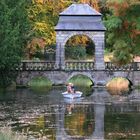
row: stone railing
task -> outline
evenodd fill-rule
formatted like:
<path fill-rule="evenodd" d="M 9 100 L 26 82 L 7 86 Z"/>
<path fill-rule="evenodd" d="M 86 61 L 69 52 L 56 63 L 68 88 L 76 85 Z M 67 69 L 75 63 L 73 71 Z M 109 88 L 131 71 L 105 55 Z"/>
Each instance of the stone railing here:
<path fill-rule="evenodd" d="M 90 61 L 66 61 L 65 64 L 65 70 L 81 71 L 85 71 L 94 70 L 94 62 Z"/>
<path fill-rule="evenodd" d="M 26 62 L 25 60 L 21 62 L 21 65 L 16 69 L 19 70 L 23 71 L 21 70 L 26 71 L 45 71 L 54 70 L 55 68 L 55 62 L 53 61 L 31 61 L 27 60 Z"/>
<path fill-rule="evenodd" d="M 140 71 L 140 62 L 134 62 L 120 67 L 113 64 L 114 63 L 109 62 L 105 62 L 105 68 L 106 70 L 119 71 L 128 71 L 126 70 L 130 71 L 128 70 Z"/>
<path fill-rule="evenodd" d="M 55 62 L 53 61 L 32 61 L 26 60 L 28 61 L 23 60 L 25 61 L 22 61 L 19 67 L 17 67 L 17 70 L 23 71 L 21 70 L 28 71 L 46 71 L 57 70 L 61 70 L 56 68 L 55 67 Z M 62 70 L 71 71 L 91 71 L 96 70 L 94 66 L 94 62 L 90 61 L 66 61 L 65 64 L 65 68 Z M 127 71 L 131 70 L 140 71 L 140 62 L 136 62 L 123 66 L 120 67 L 116 66 L 110 62 L 105 62 L 105 70 L 114 71 Z"/>

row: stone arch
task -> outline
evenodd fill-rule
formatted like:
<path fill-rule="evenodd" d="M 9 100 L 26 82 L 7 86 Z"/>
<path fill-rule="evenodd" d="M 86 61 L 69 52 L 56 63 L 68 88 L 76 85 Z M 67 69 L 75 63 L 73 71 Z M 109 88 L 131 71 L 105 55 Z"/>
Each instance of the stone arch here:
<path fill-rule="evenodd" d="M 64 42 L 64 46 L 70 38 L 77 35 L 85 35 L 86 36 L 93 41 L 94 44 L 93 35 L 93 34 L 85 32 L 72 32 L 72 33 L 67 35 L 65 38 L 63 44 Z"/>
<path fill-rule="evenodd" d="M 27 86 L 29 82 L 30 81 L 34 78 L 38 77 L 42 77 L 46 78 L 52 83 L 53 83 L 53 79 L 50 79 L 52 78 L 48 75 L 42 72 L 39 72 L 35 71 L 37 72 L 32 72 L 30 73 L 26 72 L 22 72 L 17 78 L 17 84 L 22 85 L 23 85 Z"/>
<path fill-rule="evenodd" d="M 78 75 L 82 75 L 88 77 L 92 82 L 93 84 L 95 80 L 90 73 L 84 72 L 72 72 L 68 77 L 66 80 L 67 81 L 71 79 L 73 77 Z"/>
<path fill-rule="evenodd" d="M 71 39 L 73 36 L 75 38 L 77 36 L 83 36 L 87 37 L 87 39 L 93 43 L 92 49 L 93 48 L 95 52 L 95 41 L 92 33 L 84 32 L 74 32 L 68 35 L 66 36 L 68 37 L 65 37 L 63 45 L 65 49 L 64 50 L 64 55 L 66 56 L 65 52 L 66 50 L 65 45 L 66 47 L 66 45 L 70 38 Z M 95 53 L 94 51 L 93 56 Z M 94 57 L 93 60 L 94 62 Z M 82 45 L 82 44 L 81 43 L 81 45 Z"/>
<path fill-rule="evenodd" d="M 114 78 L 120 78 L 118 77 L 122 78 L 127 79 L 129 83 L 129 85 L 130 89 L 132 85 L 133 86 L 134 83 L 133 82 L 131 79 L 125 76 L 119 75 L 121 76 L 117 75 L 119 76 L 114 76 L 110 77 L 106 80 L 106 84 L 105 84 L 106 86 L 108 82 L 109 82 Z"/>
<path fill-rule="evenodd" d="M 93 31 L 57 31 L 56 40 L 56 46 L 57 44 L 56 51 L 56 58 L 55 65 L 56 63 L 56 68 L 65 69 L 65 45 L 69 38 L 70 39 L 72 36 L 77 35 L 85 35 L 91 39 L 95 45 L 95 69 L 99 70 L 103 70 L 105 68 L 104 59 L 104 32 L 102 31 L 97 31 L 99 32 Z"/>

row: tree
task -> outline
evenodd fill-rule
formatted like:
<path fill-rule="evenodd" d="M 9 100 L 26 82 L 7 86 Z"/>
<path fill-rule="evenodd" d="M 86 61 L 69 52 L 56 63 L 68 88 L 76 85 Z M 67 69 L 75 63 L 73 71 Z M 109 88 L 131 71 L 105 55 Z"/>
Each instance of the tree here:
<path fill-rule="evenodd" d="M 139 0 L 108 0 L 107 2 L 107 6 L 108 8 L 111 12 L 111 14 L 109 14 L 106 21 L 105 22 L 108 32 L 107 35 L 107 41 L 109 45 L 113 46 L 113 55 L 114 53 L 113 62 L 114 62 L 118 65 L 123 65 L 131 62 L 136 55 L 140 55 L 140 31 L 140 14 L 139 16 L 140 10 L 140 4 Z"/>
<path fill-rule="evenodd" d="M 26 42 L 28 38 L 28 34 L 29 25 L 27 17 L 26 8 L 26 2 L 23 0 L 14 1 L 8 0 L 1 0 L 0 3 L 0 47 L 0 86 L 5 87 L 6 87 L 10 84 L 12 80 L 15 80 L 16 76 L 15 68 L 20 64 L 20 62 L 23 52 L 23 48 L 26 44 Z"/>
<path fill-rule="evenodd" d="M 31 31 L 32 35 L 31 39 L 28 43 L 26 51 L 27 55 L 28 54 L 30 49 L 31 50 L 35 51 L 30 53 L 34 53 L 37 51 L 36 46 L 37 46 L 37 44 L 40 49 L 45 49 L 38 43 L 33 43 L 35 39 L 36 40 L 44 40 L 46 45 L 46 47 L 50 46 L 55 43 L 56 36 L 54 27 L 55 27 L 58 21 L 59 15 L 59 13 L 63 11 L 63 9 L 67 7 L 67 6 L 71 4 L 71 0 L 67 1 L 61 0 L 52 0 L 54 1 L 48 0 L 33 0 L 31 4 L 28 9 L 28 16 L 31 23 L 32 29 Z M 29 54 L 28 56 L 30 56 Z"/>
<path fill-rule="evenodd" d="M 99 0 L 80 0 L 81 3 L 87 3 L 88 4 L 98 11 L 100 11 L 99 2 Z"/>

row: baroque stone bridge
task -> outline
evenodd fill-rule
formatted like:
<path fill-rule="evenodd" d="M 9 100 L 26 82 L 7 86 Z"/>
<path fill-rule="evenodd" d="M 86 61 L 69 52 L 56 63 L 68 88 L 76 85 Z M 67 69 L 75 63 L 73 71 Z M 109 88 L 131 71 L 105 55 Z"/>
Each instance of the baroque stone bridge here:
<path fill-rule="evenodd" d="M 17 68 L 17 70 L 19 74 L 17 78 L 17 84 L 20 85 L 27 85 L 29 81 L 35 77 L 40 77 L 40 76 L 48 78 L 54 85 L 60 84 L 64 84 L 70 79 L 74 76 L 79 75 L 84 75 L 90 78 L 92 82 L 93 82 L 95 86 L 105 85 L 108 81 L 115 77 L 123 77 L 128 79 L 135 85 L 139 85 L 140 83 L 140 62 L 136 62 L 120 67 L 118 67 L 114 65 L 110 62 L 105 62 L 105 69 L 103 69 L 97 70 L 95 67 L 94 62 L 88 61 L 66 61 L 64 66 L 63 69 L 61 68 L 58 69 L 55 64 L 55 62 L 49 61 L 51 62 L 45 61 L 22 61 L 21 65 Z"/>

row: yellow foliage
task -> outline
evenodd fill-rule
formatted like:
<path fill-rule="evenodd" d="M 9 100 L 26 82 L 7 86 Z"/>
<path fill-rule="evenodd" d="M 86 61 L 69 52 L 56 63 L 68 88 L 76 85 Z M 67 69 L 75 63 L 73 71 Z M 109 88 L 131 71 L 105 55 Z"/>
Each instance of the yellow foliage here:
<path fill-rule="evenodd" d="M 99 0 L 80 0 L 81 3 L 87 3 L 88 4 L 98 11 L 99 11 L 99 3 L 98 5 Z"/>
<path fill-rule="evenodd" d="M 28 56 L 27 56 L 30 60 L 32 57 L 32 55 L 34 55 L 37 49 L 36 47 L 39 47 L 40 49 L 44 49 L 45 45 L 46 47 L 46 43 L 45 39 L 41 38 L 33 38 L 28 44 L 26 50 Z"/>
<path fill-rule="evenodd" d="M 45 128 L 45 116 L 43 115 L 39 117 L 36 119 L 36 122 L 40 129 L 41 127 L 42 129 Z"/>
<path fill-rule="evenodd" d="M 129 91 L 129 81 L 127 79 L 119 77 L 120 78 L 115 78 L 108 82 L 106 86 L 107 89 L 111 94 L 116 95 L 118 94 L 119 95 L 125 92 Z"/>
<path fill-rule="evenodd" d="M 33 0 L 34 3 L 38 3 L 43 4 L 47 1 L 45 0 Z"/>
<path fill-rule="evenodd" d="M 70 46 L 76 46 L 83 45 L 84 44 L 85 46 L 90 39 L 88 39 L 90 38 L 84 35 L 76 35 L 74 36 L 73 36 L 67 41 L 67 45 Z"/>

